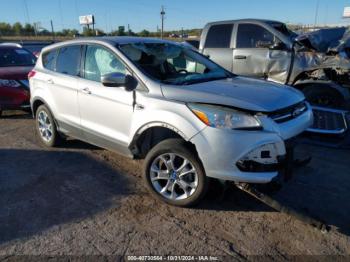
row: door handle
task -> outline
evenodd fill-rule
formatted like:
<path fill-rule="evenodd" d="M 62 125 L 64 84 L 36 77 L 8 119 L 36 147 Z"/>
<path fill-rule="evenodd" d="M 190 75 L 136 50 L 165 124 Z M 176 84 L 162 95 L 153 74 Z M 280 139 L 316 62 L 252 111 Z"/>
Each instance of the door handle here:
<path fill-rule="evenodd" d="M 247 57 L 243 55 L 238 55 L 234 56 L 234 59 L 246 59 Z"/>
<path fill-rule="evenodd" d="M 135 109 L 138 110 L 143 110 L 145 108 L 144 105 L 140 104 L 135 103 L 137 104 L 135 104 Z"/>
<path fill-rule="evenodd" d="M 82 91 L 81 89 L 82 93 L 88 94 L 91 94 L 91 90 L 90 92 L 89 88 L 85 87 L 87 88 L 83 88 Z"/>
<path fill-rule="evenodd" d="M 48 79 L 46 82 L 49 84 L 54 84 L 54 81 L 52 79 Z"/>

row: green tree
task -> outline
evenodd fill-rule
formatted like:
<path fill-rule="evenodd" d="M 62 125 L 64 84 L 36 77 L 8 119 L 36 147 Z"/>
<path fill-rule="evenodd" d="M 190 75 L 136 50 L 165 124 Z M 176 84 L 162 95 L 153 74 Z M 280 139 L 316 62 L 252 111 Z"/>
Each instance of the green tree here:
<path fill-rule="evenodd" d="M 23 31 L 23 27 L 21 23 L 19 22 L 17 22 L 13 24 L 12 27 L 13 33 L 18 36 L 22 35 Z"/>
<path fill-rule="evenodd" d="M 144 29 L 145 30 L 143 30 L 137 34 L 140 36 L 145 37 L 149 37 L 150 36 L 150 32 L 149 31 Z"/>
<path fill-rule="evenodd" d="M 40 31 L 39 34 L 39 35 L 46 36 L 50 36 L 52 33 L 46 29 L 44 29 Z"/>
<path fill-rule="evenodd" d="M 26 23 L 24 27 L 24 31 L 25 35 L 30 36 L 30 35 L 34 35 L 35 31 L 33 26 L 31 24 L 27 23 Z"/>
<path fill-rule="evenodd" d="M 111 32 L 111 35 L 116 36 L 125 36 L 127 35 L 125 31 L 125 27 L 123 26 L 119 26 L 117 30 Z"/>
<path fill-rule="evenodd" d="M 104 31 L 100 29 L 95 29 L 96 32 L 95 32 L 97 36 L 105 36 L 106 35 Z"/>
<path fill-rule="evenodd" d="M 0 35 L 5 35 L 7 36 L 12 34 L 12 28 L 10 24 L 2 22 L 1 24 L 0 22 Z"/>
<path fill-rule="evenodd" d="M 85 27 L 83 29 L 83 36 L 95 36 L 95 33 L 91 28 Z"/>

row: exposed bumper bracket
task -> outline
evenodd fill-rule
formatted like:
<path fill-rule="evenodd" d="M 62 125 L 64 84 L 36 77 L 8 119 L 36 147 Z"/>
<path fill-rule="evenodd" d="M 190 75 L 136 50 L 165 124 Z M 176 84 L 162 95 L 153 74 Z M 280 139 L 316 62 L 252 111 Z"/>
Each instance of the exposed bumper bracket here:
<path fill-rule="evenodd" d="M 307 215 L 293 209 L 282 204 L 276 200 L 275 200 L 269 196 L 257 190 L 253 185 L 246 183 L 236 183 L 235 185 L 236 187 L 252 196 L 269 206 L 276 210 L 286 214 L 295 218 L 307 224 L 309 224 L 315 227 L 323 232 L 328 232 L 331 228 L 323 222 L 320 221 Z"/>

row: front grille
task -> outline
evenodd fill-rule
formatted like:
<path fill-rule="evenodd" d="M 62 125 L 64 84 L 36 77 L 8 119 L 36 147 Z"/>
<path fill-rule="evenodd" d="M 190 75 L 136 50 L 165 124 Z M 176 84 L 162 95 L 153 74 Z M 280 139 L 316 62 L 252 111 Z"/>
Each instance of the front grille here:
<path fill-rule="evenodd" d="M 278 110 L 269 114 L 269 118 L 270 116 L 274 121 L 278 123 L 282 123 L 290 120 L 299 116 L 305 112 L 307 111 L 307 105 L 305 101 L 301 101 L 303 102 L 298 103 L 283 109 Z"/>
<path fill-rule="evenodd" d="M 338 135 L 342 134 L 346 132 L 348 128 L 348 125 L 346 117 L 346 111 L 323 108 L 314 106 L 313 109 L 314 118 L 314 122 L 312 126 L 308 130 L 309 132 L 325 134 L 331 134 Z"/>

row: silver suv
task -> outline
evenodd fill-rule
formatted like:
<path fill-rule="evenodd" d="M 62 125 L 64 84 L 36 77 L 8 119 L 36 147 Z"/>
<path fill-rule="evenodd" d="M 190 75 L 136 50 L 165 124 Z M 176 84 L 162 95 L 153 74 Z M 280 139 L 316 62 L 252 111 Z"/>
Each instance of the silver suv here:
<path fill-rule="evenodd" d="M 240 77 L 232 74 L 197 52 L 176 43 L 154 39 L 119 37 L 110 38 L 80 39 L 51 45 L 43 50 L 34 69 L 30 74 L 31 104 L 36 120 L 37 132 L 42 142 L 48 146 L 55 146 L 67 135 L 120 153 L 133 158 L 144 158 L 144 177 L 147 185 L 154 195 L 168 203 L 181 206 L 194 205 L 205 194 L 209 177 L 237 182 L 258 183 L 268 183 L 278 176 L 279 165 L 286 153 L 285 141 L 303 132 L 313 122 L 312 112 L 302 93 L 290 87 L 264 81 Z"/>

